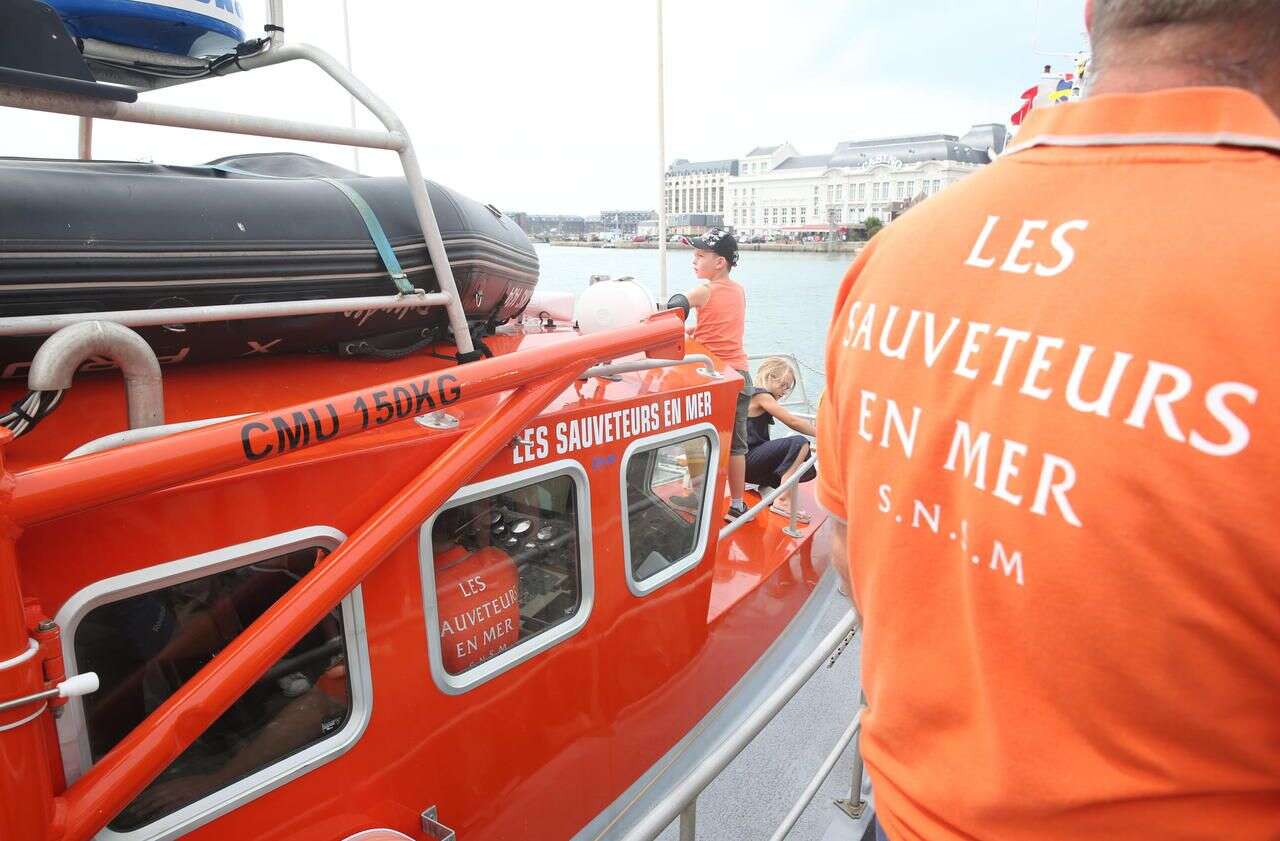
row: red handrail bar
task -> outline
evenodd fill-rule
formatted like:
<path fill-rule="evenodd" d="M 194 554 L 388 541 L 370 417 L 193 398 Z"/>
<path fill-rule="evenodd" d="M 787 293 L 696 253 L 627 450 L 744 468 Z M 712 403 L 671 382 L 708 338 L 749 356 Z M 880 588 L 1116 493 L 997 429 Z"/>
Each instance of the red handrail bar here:
<path fill-rule="evenodd" d="M 55 828 L 55 837 L 72 841 L 88 841 L 131 801 L 409 535 L 467 481 L 586 369 L 588 363 L 580 360 L 569 368 L 562 364 L 558 376 L 518 387 L 486 421 L 469 430 L 276 602 L 59 797 L 64 824 Z"/>
<path fill-rule="evenodd" d="M 18 474 L 8 516 L 20 526 L 29 525 L 117 500 L 254 463 L 378 426 L 404 420 L 431 408 L 510 390 L 573 369 L 580 371 L 598 362 L 645 351 L 651 357 L 678 359 L 684 356 L 683 320 L 678 310 L 665 310 L 639 325 L 576 338 L 553 346 L 515 352 L 388 383 L 112 450 L 36 467 Z M 395 394 L 407 395 L 415 401 L 415 409 L 379 423 L 377 406 Z"/>

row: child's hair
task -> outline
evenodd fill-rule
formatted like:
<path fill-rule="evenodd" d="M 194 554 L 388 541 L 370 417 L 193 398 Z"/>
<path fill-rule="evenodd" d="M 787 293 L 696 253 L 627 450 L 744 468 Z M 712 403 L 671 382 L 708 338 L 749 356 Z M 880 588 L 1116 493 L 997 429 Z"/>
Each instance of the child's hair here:
<path fill-rule="evenodd" d="M 790 363 L 785 357 L 775 356 L 764 359 L 757 369 L 757 379 L 766 389 L 771 381 L 781 380 L 787 373 L 791 376 L 793 383 L 798 381 L 797 373 Z"/>

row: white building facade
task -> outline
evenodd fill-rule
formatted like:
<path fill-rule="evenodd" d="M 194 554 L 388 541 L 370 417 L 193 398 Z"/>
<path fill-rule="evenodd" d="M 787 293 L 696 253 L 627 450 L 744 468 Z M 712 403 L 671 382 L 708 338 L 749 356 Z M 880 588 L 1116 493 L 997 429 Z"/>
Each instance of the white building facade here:
<path fill-rule="evenodd" d="M 1006 139 L 1003 125 L 986 124 L 974 127 L 961 138 L 942 134 L 841 142 L 831 154 L 802 156 L 789 144 L 756 148 L 737 161 L 737 174 L 726 177 L 724 223 L 741 238 L 787 236 L 862 226 L 866 219 L 875 217 L 886 223 L 911 204 L 936 193 L 985 165 L 1002 150 Z"/>
<path fill-rule="evenodd" d="M 673 162 L 668 169 L 665 178 L 664 198 L 667 214 L 723 214 L 725 209 L 727 181 L 738 172 L 738 163 L 736 159 L 696 162 L 680 159 Z"/>

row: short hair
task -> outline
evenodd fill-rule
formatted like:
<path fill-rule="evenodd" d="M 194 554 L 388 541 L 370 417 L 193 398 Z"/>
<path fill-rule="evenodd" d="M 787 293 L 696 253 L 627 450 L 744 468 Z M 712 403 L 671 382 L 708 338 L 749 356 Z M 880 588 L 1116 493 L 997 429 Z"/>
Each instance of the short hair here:
<path fill-rule="evenodd" d="M 1090 33 L 1095 50 L 1117 33 L 1156 29 L 1179 24 L 1230 24 L 1252 19 L 1265 23 L 1267 31 L 1259 34 L 1266 38 L 1273 38 L 1280 29 L 1280 3 L 1275 0 L 1094 0 Z"/>

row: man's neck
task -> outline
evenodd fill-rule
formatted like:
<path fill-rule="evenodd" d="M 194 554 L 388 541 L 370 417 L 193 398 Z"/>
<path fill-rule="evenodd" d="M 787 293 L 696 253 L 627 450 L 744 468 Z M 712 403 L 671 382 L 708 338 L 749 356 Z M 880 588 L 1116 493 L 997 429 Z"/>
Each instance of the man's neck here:
<path fill-rule="evenodd" d="M 1146 93 L 1165 89 L 1208 86 L 1241 88 L 1261 96 L 1273 110 L 1280 112 L 1280 74 L 1263 66 L 1247 35 L 1229 27 L 1216 27 L 1202 31 L 1189 31 L 1185 28 L 1169 27 L 1148 33 L 1129 36 L 1121 43 L 1109 44 L 1095 55 L 1096 68 L 1089 83 L 1089 93 L 1093 95 Z"/>
<path fill-rule="evenodd" d="M 727 272 L 723 272 L 711 277 L 708 281 L 709 283 L 722 282 L 731 280 L 730 274 Z"/>

